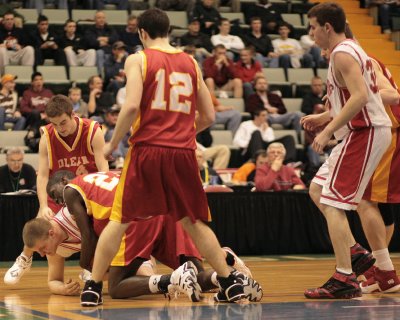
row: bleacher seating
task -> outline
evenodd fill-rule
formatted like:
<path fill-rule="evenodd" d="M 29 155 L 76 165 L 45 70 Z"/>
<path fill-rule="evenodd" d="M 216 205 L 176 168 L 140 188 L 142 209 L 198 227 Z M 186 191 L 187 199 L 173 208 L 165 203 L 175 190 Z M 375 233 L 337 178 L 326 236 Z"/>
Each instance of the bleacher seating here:
<path fill-rule="evenodd" d="M 43 78 L 46 83 L 61 84 L 69 84 L 70 82 L 67 76 L 66 70 L 64 66 L 38 66 L 37 69 L 38 72 L 42 73 Z"/>
<path fill-rule="evenodd" d="M 302 98 L 282 98 L 283 102 L 287 110 L 287 112 L 292 112 L 301 111 Z"/>
<path fill-rule="evenodd" d="M 24 17 L 24 23 L 27 24 L 36 24 L 37 22 L 38 13 L 36 9 L 35 9 L 20 8 L 16 9 L 16 12 Z"/>
<path fill-rule="evenodd" d="M 67 9 L 43 9 L 42 14 L 46 16 L 49 20 L 49 25 L 64 25 L 66 20 L 69 19 L 69 14 Z"/>
<path fill-rule="evenodd" d="M 3 151 L 11 147 L 16 146 L 22 147 L 25 151 L 30 150 L 26 146 L 24 140 L 25 135 L 26 137 L 27 131 L 2 131 L 1 134 L 0 145 L 0 149 Z"/>
<path fill-rule="evenodd" d="M 18 78 L 14 81 L 18 84 L 27 84 L 31 82 L 31 76 L 33 72 L 33 67 L 31 66 L 10 65 L 9 65 L 5 66 L 5 73 L 16 75 Z"/>
<path fill-rule="evenodd" d="M 89 77 L 93 76 L 98 74 L 97 67 L 93 66 L 94 67 L 78 66 L 73 66 L 69 68 L 70 74 L 69 73 L 69 78 L 72 82 L 81 83 L 87 83 Z"/>

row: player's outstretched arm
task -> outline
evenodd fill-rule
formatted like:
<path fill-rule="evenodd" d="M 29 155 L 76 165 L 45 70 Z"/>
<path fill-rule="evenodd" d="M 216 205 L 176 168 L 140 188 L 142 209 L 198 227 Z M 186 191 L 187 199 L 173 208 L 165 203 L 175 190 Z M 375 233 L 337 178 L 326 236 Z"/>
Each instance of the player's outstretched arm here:
<path fill-rule="evenodd" d="M 85 269 L 91 270 L 93 260 L 97 243 L 98 238 L 94 231 L 93 226 L 88 216 L 86 206 L 82 197 L 79 192 L 74 189 L 67 186 L 64 191 L 64 199 L 70 213 L 75 219 L 77 225 L 81 233 L 81 243 L 80 266 Z"/>
<path fill-rule="evenodd" d="M 210 93 L 204 82 L 201 77 L 199 88 L 197 100 L 197 107 L 198 115 L 196 118 L 196 127 L 197 133 L 207 128 L 212 125 L 215 120 L 215 110 L 212 101 Z"/>
<path fill-rule="evenodd" d="M 38 198 L 40 206 L 38 216 L 44 218 L 50 219 L 54 214 L 50 208 L 48 207 L 46 186 L 48 182 L 49 176 L 49 164 L 47 146 L 47 142 L 46 135 L 42 134 L 39 144 L 39 163 L 37 179 L 37 190 Z"/>
<path fill-rule="evenodd" d="M 80 295 L 80 286 L 79 282 L 70 279 L 64 283 L 64 263 L 65 259 L 62 257 L 56 254 L 57 255 L 47 256 L 48 264 L 48 285 L 51 293 L 59 295 Z"/>
<path fill-rule="evenodd" d="M 96 166 L 99 172 L 105 172 L 109 171 L 109 169 L 108 162 L 104 156 L 103 151 L 103 149 L 105 144 L 104 135 L 101 129 L 99 127 L 96 131 L 92 141 L 92 147 L 94 154 Z"/>
<path fill-rule="evenodd" d="M 400 96 L 398 91 L 393 87 L 389 81 L 384 75 L 380 67 L 376 61 L 372 59 L 372 62 L 376 76 L 378 88 L 384 105 L 395 105 L 399 104 L 399 100 Z"/>

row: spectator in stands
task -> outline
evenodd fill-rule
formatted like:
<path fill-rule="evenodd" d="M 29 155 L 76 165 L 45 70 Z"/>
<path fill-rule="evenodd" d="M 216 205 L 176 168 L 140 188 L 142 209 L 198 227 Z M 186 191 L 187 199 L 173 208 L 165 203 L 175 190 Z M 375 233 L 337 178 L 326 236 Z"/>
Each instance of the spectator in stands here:
<path fill-rule="evenodd" d="M 0 74 L 4 74 L 4 67 L 11 64 L 16 65 L 20 65 L 33 66 L 35 61 L 34 50 L 32 46 L 28 45 L 28 40 L 25 33 L 22 29 L 15 26 L 14 18 L 14 14 L 11 12 L 5 13 L 1 22 L 0 31 Z"/>
<path fill-rule="evenodd" d="M 290 190 L 300 190 L 305 189 L 305 185 L 295 172 L 293 168 L 283 164 L 286 152 L 285 147 L 282 143 L 271 143 L 267 149 L 267 163 L 258 167 L 255 176 L 255 185 L 257 191 L 267 191 L 271 190 L 275 191 Z"/>
<path fill-rule="evenodd" d="M 313 60 L 311 55 L 307 53 L 304 53 L 299 41 L 293 38 L 289 38 L 290 26 L 287 22 L 282 22 L 279 26 L 278 33 L 279 31 L 279 38 L 273 40 L 272 43 L 274 48 L 274 52 L 279 56 L 279 67 L 288 68 L 301 68 L 299 67 L 308 68 L 313 67 Z"/>
<path fill-rule="evenodd" d="M 246 47 L 240 51 L 240 60 L 236 64 L 236 73 L 242 81 L 243 85 L 243 89 L 244 99 L 247 99 L 251 94 L 255 93 L 254 91 L 253 82 L 256 76 L 263 76 L 262 67 L 260 63 L 254 59 L 254 51 L 253 47 Z"/>
<path fill-rule="evenodd" d="M 227 168 L 230 160 L 231 153 L 229 147 L 226 145 L 221 144 L 212 146 L 213 140 L 210 130 L 210 127 L 197 134 L 196 139 L 197 148 L 202 151 L 205 159 L 212 164 L 213 169 L 223 169 Z"/>
<path fill-rule="evenodd" d="M 249 24 L 252 17 L 260 17 L 262 20 L 263 32 L 267 34 L 276 34 L 278 26 L 283 20 L 280 13 L 278 8 L 267 0 L 259 0 L 258 3 L 251 5 L 245 14 L 246 22 Z"/>
<path fill-rule="evenodd" d="M 96 61 L 98 69 L 99 74 L 101 74 L 106 60 L 111 54 L 111 45 L 118 40 L 118 35 L 114 29 L 106 23 L 106 17 L 104 11 L 97 11 L 95 15 L 95 24 L 87 28 L 85 34 L 84 38 L 88 48 L 96 50 Z"/>
<path fill-rule="evenodd" d="M 118 11 L 119 10 L 128 10 L 128 0 L 85 0 L 87 8 L 90 9 L 104 10 L 105 4 L 112 4 L 116 5 Z"/>
<path fill-rule="evenodd" d="M 44 0 L 28 0 L 26 1 L 25 2 L 25 7 L 28 8 L 36 9 L 38 13 L 42 12 L 45 6 L 45 2 L 48 2 Z M 53 1 L 56 2 L 57 9 L 68 9 L 68 0 L 56 0 L 58 1 Z"/>
<path fill-rule="evenodd" d="M 294 138 L 291 136 L 285 136 L 279 139 L 275 140 L 275 135 L 273 130 L 268 123 L 268 112 L 264 109 L 258 109 L 253 112 L 254 119 L 242 122 L 233 139 L 233 144 L 241 148 L 243 159 L 247 160 L 255 157 L 256 152 L 261 149 L 265 149 L 270 143 L 278 141 L 283 143 L 287 149 L 286 160 L 287 162 L 296 161 L 296 150 Z"/>
<path fill-rule="evenodd" d="M 13 123 L 14 125 L 13 130 L 23 130 L 25 127 L 26 120 L 21 114 L 18 107 L 18 94 L 15 90 L 15 80 L 17 77 L 11 74 L 5 74 L 1 79 L 0 100 L 0 130 L 5 130 L 5 123 Z"/>
<path fill-rule="evenodd" d="M 242 81 L 237 77 L 236 72 L 235 66 L 232 60 L 229 59 L 226 54 L 226 48 L 221 44 L 215 47 L 213 51 L 213 55 L 205 60 L 203 66 L 205 82 L 210 92 L 215 93 L 216 89 L 220 90 L 219 97 L 222 98 L 228 98 L 226 91 L 230 91 L 233 90 L 233 96 L 236 98 L 242 98 L 243 94 Z"/>
<path fill-rule="evenodd" d="M 241 116 L 240 112 L 236 110 L 233 106 L 222 105 L 219 100 L 215 97 L 214 93 L 210 92 L 215 110 L 215 121 L 211 129 L 217 124 L 223 124 L 226 128 L 226 129 L 231 131 L 233 135 L 235 134 L 240 125 L 241 121 Z"/>
<path fill-rule="evenodd" d="M 216 5 L 217 7 L 224 6 L 224 7 L 226 6 L 230 7 L 231 12 L 240 12 L 241 10 L 241 5 L 240 0 L 219 0 Z"/>
<path fill-rule="evenodd" d="M 112 92 L 115 96 L 119 89 L 125 86 L 125 80 L 126 82 L 124 70 L 125 61 L 128 55 L 125 44 L 121 41 L 116 41 L 112 46 L 112 54 L 105 62 L 104 66 L 105 84 L 108 92 Z"/>
<path fill-rule="evenodd" d="M 196 0 L 156 0 L 155 5 L 158 8 L 165 11 L 185 11 L 189 13 L 193 11 Z"/>
<path fill-rule="evenodd" d="M 66 66 L 66 60 L 64 52 L 60 49 L 58 44 L 59 40 L 53 32 L 49 31 L 49 21 L 47 17 L 43 15 L 39 15 L 37 21 L 37 28 L 31 35 L 32 46 L 35 48 L 35 65 L 43 65 L 45 59 L 50 59 L 54 60 L 55 64 L 58 65 Z"/>
<path fill-rule="evenodd" d="M 207 162 L 204 158 L 204 156 L 203 151 L 202 151 L 198 149 L 196 150 L 196 154 L 197 162 L 199 167 L 200 175 L 203 185 L 219 185 L 223 184 L 222 180 L 218 174 L 213 168 L 209 167 Z"/>
<path fill-rule="evenodd" d="M 225 47 L 227 51 L 227 55 L 230 59 L 234 60 L 235 54 L 238 55 L 240 51 L 244 48 L 244 44 L 241 38 L 230 34 L 230 30 L 231 26 L 229 20 L 225 18 L 221 18 L 218 24 L 219 33 L 211 36 L 211 42 L 214 47 L 221 44 Z"/>
<path fill-rule="evenodd" d="M 31 77 L 31 86 L 23 92 L 23 96 L 20 103 L 20 108 L 22 115 L 26 118 L 28 127 L 38 128 L 42 125 L 47 124 L 46 119 L 45 108 L 48 102 L 53 95 L 53 93 L 50 89 L 44 88 L 44 82 L 42 74 L 39 72 L 34 72 Z"/>
<path fill-rule="evenodd" d="M 195 50 L 194 55 L 195 58 L 201 67 L 206 58 L 210 56 L 213 48 L 211 41 L 209 36 L 201 32 L 200 31 L 200 22 L 198 18 L 194 17 L 189 23 L 188 28 L 188 32 L 183 35 L 180 39 L 180 45 L 185 47 L 191 45 L 195 46 Z"/>
<path fill-rule="evenodd" d="M 267 66 L 276 68 L 279 64 L 278 56 L 275 52 L 270 37 L 262 31 L 262 21 L 260 17 L 256 16 L 250 19 L 250 28 L 247 33 L 242 36 L 246 46 L 253 46 L 256 52 L 255 59 L 260 62 L 262 67 Z"/>
<path fill-rule="evenodd" d="M 301 117 L 305 115 L 301 111 L 292 112 L 287 112 L 286 108 L 280 96 L 274 93 L 270 92 L 267 80 L 263 75 L 254 79 L 254 87 L 256 92 L 248 97 L 246 101 L 246 111 L 251 113 L 259 109 L 265 109 L 268 113 L 268 121 L 270 125 L 275 124 L 280 124 L 286 129 L 295 129 L 300 141 L 301 132 L 302 128 L 300 122 Z"/>
<path fill-rule="evenodd" d="M 302 101 L 301 111 L 306 115 L 320 113 L 324 108 L 325 104 L 322 99 L 324 96 L 324 84 L 322 80 L 319 76 L 316 76 L 311 79 L 311 91 L 305 94 Z"/>
<path fill-rule="evenodd" d="M 195 6 L 192 13 L 191 13 L 189 18 L 191 19 L 195 18 L 199 19 L 200 23 L 200 31 L 208 35 L 208 36 L 212 36 L 214 33 L 218 32 L 218 23 L 221 18 L 221 16 L 217 9 L 213 6 L 214 4 L 214 0 L 201 0 L 201 2 L 198 2 Z"/>
<path fill-rule="evenodd" d="M 257 168 L 258 168 L 266 163 L 267 163 L 267 153 L 265 150 L 261 149 L 255 153 L 254 158 L 251 159 L 240 167 L 234 174 L 232 178 L 233 183 L 238 184 L 240 184 L 250 182 L 254 182 L 256 172 Z"/>
<path fill-rule="evenodd" d="M 391 1 L 389 0 L 373 0 L 370 2 L 370 6 L 378 6 L 378 9 L 379 23 L 381 27 L 383 33 L 390 34 L 392 30 L 391 21 L 391 17 L 394 16 L 400 16 L 400 1 L 398 0 Z"/>
<path fill-rule="evenodd" d="M 102 127 L 104 134 L 105 143 L 111 140 L 115 127 L 120 110 L 120 108 L 116 103 L 110 108 L 106 110 L 105 117 L 105 121 Z M 128 141 L 131 133 L 127 133 L 123 140 L 119 143 L 117 149 L 112 153 L 113 161 L 110 165 L 110 168 L 122 169 L 124 163 L 124 159 L 126 155 L 129 146 Z"/>
<path fill-rule="evenodd" d="M 77 26 L 75 21 L 68 19 L 64 26 L 64 33 L 59 42 L 60 48 L 64 51 L 69 66 L 96 66 L 96 49 L 87 49 L 87 44 L 82 37 L 82 36 L 76 33 Z"/>
<path fill-rule="evenodd" d="M 73 112 L 78 116 L 82 118 L 88 118 L 88 106 L 86 102 L 82 100 L 81 89 L 78 87 L 70 87 L 68 96 L 72 102 L 73 106 Z"/>
<path fill-rule="evenodd" d="M 128 53 L 130 54 L 134 53 L 143 49 L 143 46 L 141 40 L 140 41 L 137 25 L 137 17 L 134 15 L 130 15 L 128 18 L 127 24 L 126 28 L 122 29 L 119 33 L 119 38 L 126 46 Z"/>
<path fill-rule="evenodd" d="M 88 109 L 90 118 L 99 122 L 100 123 L 104 123 L 104 117 L 106 110 L 115 104 L 115 99 L 113 94 L 109 92 L 103 92 L 103 81 L 101 77 L 97 75 L 90 77 L 88 81 L 88 86 L 90 91 L 88 96 L 84 96 L 84 101 L 88 103 Z"/>
<path fill-rule="evenodd" d="M 300 43 L 305 53 L 309 54 L 312 56 L 313 60 L 313 67 L 318 68 L 325 68 L 328 66 L 328 62 L 325 57 L 324 58 L 321 54 L 321 49 L 317 46 L 316 45 L 314 40 L 307 34 L 300 37 Z"/>
<path fill-rule="evenodd" d="M 19 147 L 14 147 L 7 150 L 6 160 L 7 164 L 0 167 L 0 193 L 11 192 L 15 192 L 24 189 L 36 189 L 36 171 L 31 165 L 24 163 L 24 151 Z"/>

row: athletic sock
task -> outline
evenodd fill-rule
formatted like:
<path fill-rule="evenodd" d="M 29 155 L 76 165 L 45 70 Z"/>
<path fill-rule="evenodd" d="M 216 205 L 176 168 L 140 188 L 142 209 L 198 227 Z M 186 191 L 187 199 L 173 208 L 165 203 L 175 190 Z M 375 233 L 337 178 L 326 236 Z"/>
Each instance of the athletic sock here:
<path fill-rule="evenodd" d="M 391 260 L 389 253 L 388 248 L 387 248 L 379 250 L 373 251 L 372 252 L 373 255 L 376 259 L 376 266 L 381 270 L 389 271 L 394 270 L 394 266 Z"/>
<path fill-rule="evenodd" d="M 336 268 L 336 272 L 337 271 L 343 274 L 347 275 L 351 275 L 352 273 L 352 269 L 350 268 Z"/>

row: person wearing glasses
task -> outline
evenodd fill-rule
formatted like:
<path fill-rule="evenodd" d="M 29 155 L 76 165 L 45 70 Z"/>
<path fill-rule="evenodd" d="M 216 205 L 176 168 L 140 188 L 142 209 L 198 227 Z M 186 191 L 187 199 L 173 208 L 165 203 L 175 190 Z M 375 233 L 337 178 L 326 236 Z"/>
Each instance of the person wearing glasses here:
<path fill-rule="evenodd" d="M 7 164 L 0 167 L 0 193 L 15 192 L 24 189 L 36 189 L 36 171 L 31 165 L 24 163 L 24 152 L 21 148 L 17 147 L 12 148 L 8 149 L 6 157 Z"/>

